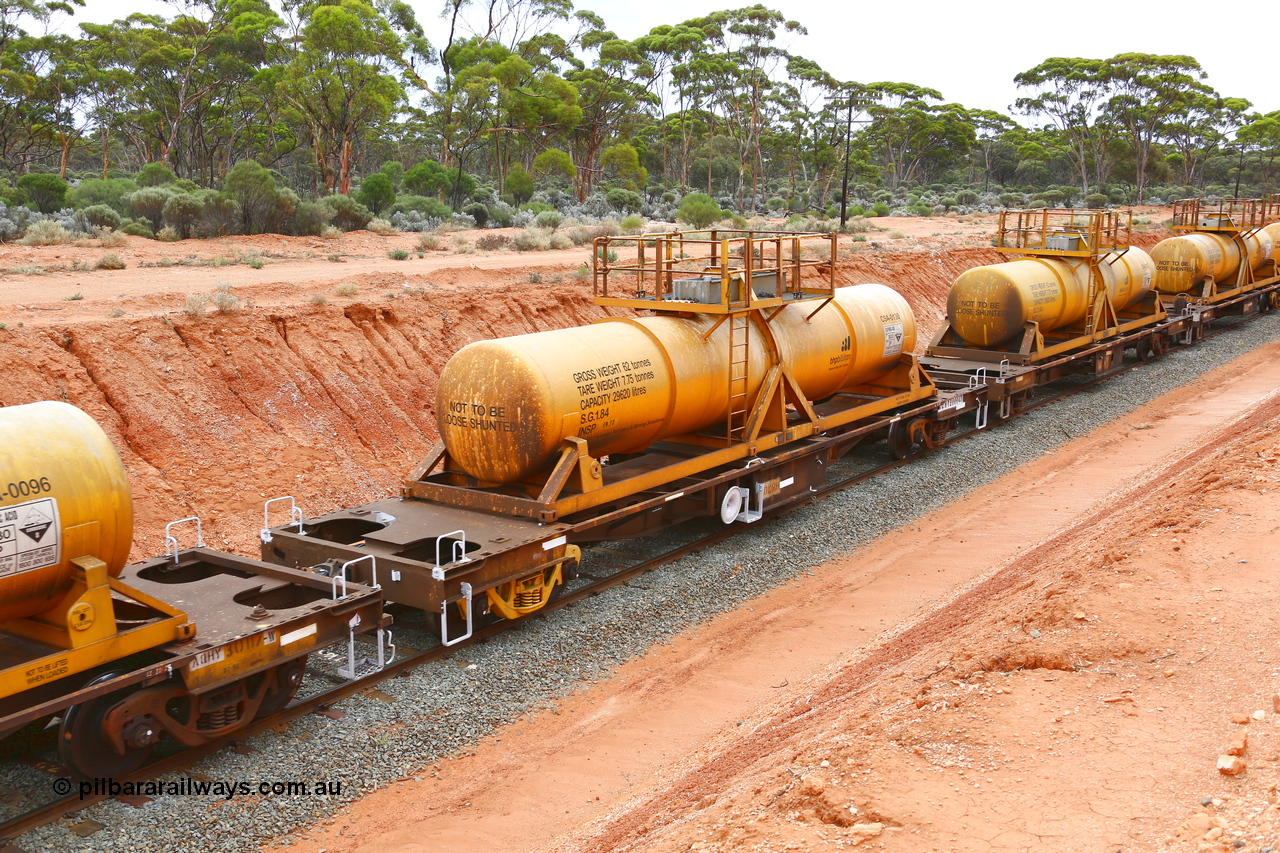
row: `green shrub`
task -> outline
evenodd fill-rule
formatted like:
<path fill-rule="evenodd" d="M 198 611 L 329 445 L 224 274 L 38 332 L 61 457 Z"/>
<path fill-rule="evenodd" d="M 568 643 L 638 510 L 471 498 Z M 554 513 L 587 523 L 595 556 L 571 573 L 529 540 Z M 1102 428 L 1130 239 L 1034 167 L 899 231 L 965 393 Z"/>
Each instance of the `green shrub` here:
<path fill-rule="evenodd" d="M 980 201 L 980 197 L 978 193 L 972 190 L 967 189 L 956 192 L 954 197 L 957 204 L 967 206 L 976 206 Z"/>
<path fill-rule="evenodd" d="M 1017 208 L 1022 206 L 1025 202 L 1025 198 L 1023 194 L 1019 193 L 1005 193 L 998 196 L 998 200 L 1003 207 L 1008 208 Z"/>
<path fill-rule="evenodd" d="M 329 210 L 331 224 L 344 231 L 360 230 L 365 228 L 373 217 L 371 212 L 356 200 L 341 194 L 333 194 L 320 200 Z"/>
<path fill-rule="evenodd" d="M 779 197 L 769 198 L 766 204 L 766 209 L 775 213 L 782 211 L 786 207 L 786 203 L 785 199 Z"/>
<path fill-rule="evenodd" d="M 81 210 L 91 207 L 104 205 L 113 209 L 118 213 L 123 214 L 129 211 L 127 196 L 139 188 L 133 180 L 92 178 L 83 180 L 75 187 L 70 190 L 67 196 L 67 204 L 73 208 Z"/>
<path fill-rule="evenodd" d="M 300 203 L 295 216 L 295 227 L 298 234 L 312 236 L 320 236 L 323 228 L 329 224 L 333 214 L 332 208 L 319 201 L 309 200 Z"/>
<path fill-rule="evenodd" d="M 638 212 L 643 205 L 643 200 L 639 194 L 631 190 L 620 188 L 611 188 L 605 194 L 605 200 L 613 208 L 630 212 Z"/>
<path fill-rule="evenodd" d="M 643 218 L 637 214 L 632 213 L 623 218 L 619 224 L 624 234 L 638 234 L 643 230 L 644 224 Z"/>
<path fill-rule="evenodd" d="M 891 212 L 889 207 L 884 201 L 880 201 L 875 203 L 871 211 L 873 216 L 878 217 L 886 216 Z"/>
<path fill-rule="evenodd" d="M 1104 193 L 1091 193 L 1085 197 L 1085 207 L 1093 209 L 1097 209 L 1105 207 L 1110 201 L 1110 197 Z"/>
<path fill-rule="evenodd" d="M 149 239 L 154 239 L 155 235 L 153 230 L 144 224 L 133 220 L 122 225 L 119 230 L 126 235 L 141 237 Z"/>
<path fill-rule="evenodd" d="M 425 216 L 444 220 L 450 217 L 452 212 L 449 206 L 432 197 L 411 195 L 399 196 L 391 209 L 391 213 L 403 213 L 409 211 L 417 211 Z"/>
<path fill-rule="evenodd" d="M 513 222 L 513 212 L 511 208 L 508 204 L 498 204 L 491 207 L 486 206 L 490 222 L 497 227 L 510 227 Z"/>
<path fill-rule="evenodd" d="M 204 213 L 204 208 L 200 198 L 191 194 L 181 193 L 169 197 L 162 210 L 162 219 L 167 229 L 172 229 L 180 239 L 186 239 L 192 236 L 192 232 Z"/>
<path fill-rule="evenodd" d="M 235 233 L 241 220 L 239 205 L 232 199 L 215 189 L 202 189 L 189 195 L 201 205 L 201 213 L 194 227 L 194 236 L 209 238 Z"/>
<path fill-rule="evenodd" d="M 243 234 L 256 234 L 268 230 L 275 215 L 280 192 L 274 177 L 269 170 L 253 160 L 244 160 L 237 163 L 228 171 L 223 183 L 223 192 L 240 206 L 240 228 Z"/>
<path fill-rule="evenodd" d="M 410 253 L 407 250 L 400 248 L 388 250 L 387 255 L 391 260 L 402 261 L 406 260 L 410 257 Z"/>
<path fill-rule="evenodd" d="M 364 205 L 376 216 L 395 202 L 396 197 L 395 190 L 390 177 L 381 172 L 367 176 L 362 183 L 356 197 L 359 202 Z"/>
<path fill-rule="evenodd" d="M 723 218 L 725 214 L 711 197 L 703 193 L 692 193 L 687 195 L 682 199 L 678 208 L 677 219 L 695 228 L 700 229 L 707 227 Z"/>
<path fill-rule="evenodd" d="M 477 226 L 482 228 L 487 224 L 489 217 L 489 210 L 483 203 L 475 202 L 466 206 L 462 211 L 471 216 L 475 221 Z"/>
<path fill-rule="evenodd" d="M 398 193 L 402 186 L 405 169 L 403 165 L 400 161 L 387 161 L 382 164 L 379 171 L 388 177 L 394 190 Z"/>
<path fill-rule="evenodd" d="M 949 211 L 958 205 L 958 200 L 953 197 L 944 197 L 939 199 L 938 203 L 944 210 Z"/>
<path fill-rule="evenodd" d="M 161 227 L 164 207 L 175 193 L 165 187 L 145 187 L 138 190 L 129 196 L 130 209 L 134 217 L 147 220 L 152 228 L 157 229 Z"/>
<path fill-rule="evenodd" d="M 533 177 L 519 164 L 514 164 L 508 172 L 504 185 L 506 192 L 510 193 L 516 205 L 522 204 L 528 201 L 534 193 L 535 187 Z"/>
<path fill-rule="evenodd" d="M 113 208 L 104 204 L 96 204 L 82 209 L 79 213 L 79 217 L 90 227 L 118 228 L 123 220 L 119 213 Z"/>
<path fill-rule="evenodd" d="M 22 189 L 6 184 L 0 184 L 0 200 L 10 207 L 14 207 L 26 205 L 29 200 L 27 193 Z"/>
<path fill-rule="evenodd" d="M 171 183 L 177 180 L 177 176 L 172 170 L 160 163 L 151 163 L 142 167 L 134 178 L 138 187 L 153 187 Z"/>
<path fill-rule="evenodd" d="M 29 173 L 19 177 L 16 182 L 16 186 L 27 194 L 30 202 L 42 213 L 52 213 L 64 207 L 69 188 L 67 182 L 57 175 L 41 173 Z"/>

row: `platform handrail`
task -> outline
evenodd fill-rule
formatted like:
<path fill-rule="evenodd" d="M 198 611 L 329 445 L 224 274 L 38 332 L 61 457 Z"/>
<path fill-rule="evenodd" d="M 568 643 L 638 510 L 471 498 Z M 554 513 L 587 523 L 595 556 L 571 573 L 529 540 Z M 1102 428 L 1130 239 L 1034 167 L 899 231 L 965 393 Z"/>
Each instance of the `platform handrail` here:
<path fill-rule="evenodd" d="M 272 504 L 286 500 L 290 502 L 290 520 L 287 525 L 296 524 L 300 535 L 304 532 L 303 519 L 303 512 L 297 505 L 293 496 L 283 496 L 267 500 L 263 506 L 263 527 L 260 533 L 260 538 L 263 543 L 270 543 L 273 539 L 270 529 L 269 518 L 269 509 Z"/>
<path fill-rule="evenodd" d="M 460 529 L 436 537 L 435 552 L 435 564 L 432 571 L 433 579 L 444 581 L 444 566 L 456 563 L 466 563 L 472 561 L 466 555 L 466 535 L 464 530 Z M 441 546 L 443 541 L 455 537 L 452 548 L 452 559 L 445 563 L 441 563 Z"/>
<path fill-rule="evenodd" d="M 179 549 L 177 539 L 171 533 L 172 528 L 181 524 L 192 522 L 196 523 L 197 543 L 196 547 L 201 548 L 205 547 L 202 532 L 202 521 L 197 515 L 169 522 L 165 528 L 165 541 L 166 545 L 165 556 L 172 557 L 174 563 L 178 563 L 178 555 Z"/>

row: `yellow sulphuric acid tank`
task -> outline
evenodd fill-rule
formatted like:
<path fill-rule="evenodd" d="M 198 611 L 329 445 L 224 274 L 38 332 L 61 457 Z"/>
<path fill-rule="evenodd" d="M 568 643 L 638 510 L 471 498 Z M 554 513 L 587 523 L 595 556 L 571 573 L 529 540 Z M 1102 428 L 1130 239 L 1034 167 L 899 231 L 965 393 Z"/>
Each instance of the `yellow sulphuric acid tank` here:
<path fill-rule="evenodd" d="M 730 362 L 728 319 L 716 326 L 716 317 L 663 315 L 640 318 L 610 318 L 590 325 L 474 343 L 460 350 L 447 364 L 438 383 L 436 409 L 441 439 L 459 467 L 485 483 L 507 484 L 547 467 L 555 458 L 566 436 L 583 438 L 593 456 L 641 451 L 656 441 L 707 427 L 727 418 Z M 898 365 L 900 354 L 914 349 L 917 328 L 911 306 L 895 291 L 877 283 L 838 288 L 829 304 L 812 301 L 788 304 L 770 323 L 782 360 L 809 399 L 820 399 L 884 375 Z M 747 399 L 754 398 L 769 367 L 764 334 L 753 322 L 749 335 Z"/>
<path fill-rule="evenodd" d="M 1241 248 L 1228 234 L 1196 232 L 1165 239 L 1154 247 L 1151 254 L 1156 266 L 1155 287 L 1162 293 L 1177 294 L 1194 292 L 1209 276 L 1226 287 L 1233 286 L 1241 260 Z M 1271 256 L 1273 248 L 1273 235 L 1264 230 L 1243 236 L 1250 269 L 1256 269 Z"/>
<path fill-rule="evenodd" d="M 948 296 L 947 316 L 953 331 L 967 342 L 979 346 L 994 346 L 1021 334 L 1027 322 L 1037 322 L 1042 333 L 1078 322 L 1086 316 L 1092 292 L 1088 265 L 1051 258 L 1026 258 L 1004 263 L 973 268 L 961 274 L 953 284 Z M 1151 255 L 1132 246 L 1124 254 L 1105 258 L 1099 267 L 1113 305 L 1119 310 L 1138 301 L 1150 290 L 1155 270 Z"/>
<path fill-rule="evenodd" d="M 6 450 L 0 458 L 0 622 L 29 617 L 46 609 L 71 587 L 75 569 L 70 560 L 93 555 L 107 564 L 110 575 L 117 578 L 128 560 L 133 535 L 133 508 L 127 475 L 122 461 L 105 433 L 91 417 L 74 406 L 58 402 L 42 402 L 0 408 L 0 445 Z"/>
<path fill-rule="evenodd" d="M 1280 222 L 1276 222 L 1266 226 L 1262 231 L 1272 240 L 1272 246 L 1271 257 L 1276 260 L 1280 265 Z"/>

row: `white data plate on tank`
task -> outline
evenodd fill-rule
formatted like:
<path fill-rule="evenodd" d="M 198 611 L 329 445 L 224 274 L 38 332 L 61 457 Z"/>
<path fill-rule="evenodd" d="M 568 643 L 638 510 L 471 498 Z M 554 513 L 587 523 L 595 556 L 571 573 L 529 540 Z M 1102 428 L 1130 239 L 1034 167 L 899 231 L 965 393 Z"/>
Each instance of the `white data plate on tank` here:
<path fill-rule="evenodd" d="M 45 498 L 0 508 L 0 577 L 40 569 L 60 563 L 60 526 L 56 498 Z"/>
<path fill-rule="evenodd" d="M 900 322 L 885 324 L 884 329 L 884 345 L 882 358 L 901 354 L 902 350 L 904 335 L 904 324 Z"/>

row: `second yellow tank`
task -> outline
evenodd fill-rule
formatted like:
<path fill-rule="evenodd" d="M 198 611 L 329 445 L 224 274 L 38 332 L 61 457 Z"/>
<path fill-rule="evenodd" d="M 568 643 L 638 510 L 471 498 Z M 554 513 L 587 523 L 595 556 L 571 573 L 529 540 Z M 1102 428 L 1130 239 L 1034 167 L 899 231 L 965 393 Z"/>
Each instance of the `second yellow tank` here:
<path fill-rule="evenodd" d="M 1211 277 L 1224 288 L 1233 287 L 1243 254 L 1247 254 L 1249 269 L 1256 269 L 1271 256 L 1273 248 L 1273 235 L 1264 230 L 1242 236 L 1246 251 L 1242 253 L 1240 245 L 1227 234 L 1204 232 L 1189 233 L 1169 238 L 1154 246 L 1151 255 L 1156 265 L 1155 286 L 1160 292 L 1170 294 L 1193 293 L 1201 287 L 1206 278 Z"/>
<path fill-rule="evenodd" d="M 1037 322 L 1042 333 L 1078 322 L 1086 316 L 1091 294 L 1089 265 L 1052 258 L 1027 258 L 1009 262 L 973 268 L 961 274 L 953 284 L 948 297 L 947 316 L 953 331 L 966 341 L 977 346 L 996 346 L 1022 333 L 1026 323 Z M 1133 246 L 1121 255 L 1108 257 L 1098 266 L 1113 304 L 1119 310 L 1136 302 L 1150 290 L 1155 270 L 1151 255 Z"/>

